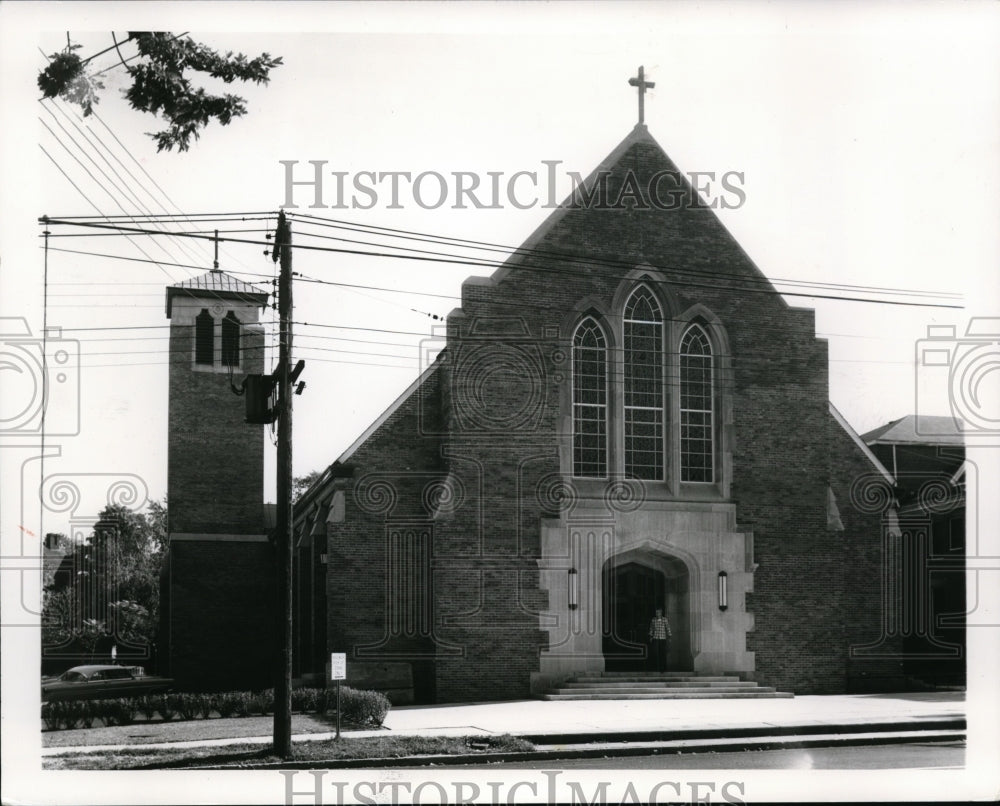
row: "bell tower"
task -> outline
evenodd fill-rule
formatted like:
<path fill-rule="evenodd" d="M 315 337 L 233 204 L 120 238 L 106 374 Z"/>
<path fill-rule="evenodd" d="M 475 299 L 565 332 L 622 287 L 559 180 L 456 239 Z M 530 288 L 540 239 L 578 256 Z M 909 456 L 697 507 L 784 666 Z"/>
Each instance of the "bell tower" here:
<path fill-rule="evenodd" d="M 168 448 L 168 550 L 161 595 L 161 669 L 175 678 L 179 686 L 198 689 L 255 688 L 270 685 L 270 653 L 274 619 L 274 580 L 273 551 L 267 535 L 271 525 L 263 502 L 263 427 L 244 422 L 244 400 L 232 392 L 246 375 L 264 372 L 264 331 L 258 315 L 267 302 L 266 293 L 217 269 L 166 288 L 166 314 L 170 322 Z"/>

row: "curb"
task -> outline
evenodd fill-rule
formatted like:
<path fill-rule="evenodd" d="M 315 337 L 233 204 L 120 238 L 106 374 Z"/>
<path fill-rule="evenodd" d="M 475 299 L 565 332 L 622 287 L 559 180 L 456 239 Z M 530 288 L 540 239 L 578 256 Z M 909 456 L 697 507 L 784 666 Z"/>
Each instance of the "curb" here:
<path fill-rule="evenodd" d="M 529 752 L 456 755 L 417 756 L 373 759 L 322 759 L 260 763 L 222 764 L 176 767 L 189 770 L 342 769 L 404 767 L 489 765 L 510 762 L 681 754 L 686 753 L 753 751 L 815 747 L 837 747 L 911 743 L 933 741 L 954 741 L 966 739 L 964 730 L 904 730 L 857 733 L 853 735 L 833 734 L 800 734 L 783 737 L 763 735 L 749 741 L 720 741 L 683 739 L 650 743 L 643 746 L 623 747 L 618 743 L 606 744 L 600 747 L 574 747 L 543 749 Z M 168 765 L 159 765 L 155 769 L 167 769 Z"/>
<path fill-rule="evenodd" d="M 900 731 L 909 732 L 920 730 L 965 730 L 967 726 L 965 716 L 957 716 L 920 720 L 855 723 L 833 723 L 789 725 L 768 725 L 726 728 L 696 728 L 654 731 L 636 731 L 589 733 L 537 734 L 515 734 L 519 737 L 538 745 L 575 744 L 579 743 L 664 742 L 695 739 L 775 737 L 811 734 L 821 732 L 825 734 L 849 734 Z"/>

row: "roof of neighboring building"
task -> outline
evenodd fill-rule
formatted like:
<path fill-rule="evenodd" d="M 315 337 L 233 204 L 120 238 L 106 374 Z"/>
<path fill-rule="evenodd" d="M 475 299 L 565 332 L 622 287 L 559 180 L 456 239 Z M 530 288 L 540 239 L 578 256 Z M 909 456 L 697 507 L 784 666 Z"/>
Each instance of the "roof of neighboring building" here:
<path fill-rule="evenodd" d="M 860 438 L 868 445 L 885 444 L 964 445 L 964 436 L 954 418 L 945 416 L 907 415 L 899 419 L 865 433 Z"/>
<path fill-rule="evenodd" d="M 237 299 L 263 306 L 266 302 L 269 293 L 257 287 L 233 277 L 218 269 L 213 269 L 202 275 L 167 286 L 166 311 L 167 318 L 171 316 L 172 302 L 173 296 L 195 296 L 216 297 L 222 299 Z"/>

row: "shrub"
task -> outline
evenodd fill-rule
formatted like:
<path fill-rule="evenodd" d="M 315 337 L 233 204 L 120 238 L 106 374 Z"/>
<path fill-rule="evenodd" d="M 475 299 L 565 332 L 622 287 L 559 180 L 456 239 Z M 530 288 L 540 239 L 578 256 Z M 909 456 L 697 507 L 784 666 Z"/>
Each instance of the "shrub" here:
<path fill-rule="evenodd" d="M 60 703 L 56 702 L 43 702 L 41 708 L 41 717 L 47 730 L 56 730 L 60 728 L 59 719 L 59 707 Z"/>
<path fill-rule="evenodd" d="M 48 728 L 54 730 L 75 728 L 78 721 L 82 715 L 81 703 L 70 701 L 57 701 L 43 704 L 42 715 Z"/>
<path fill-rule="evenodd" d="M 117 724 L 115 709 L 116 700 L 105 699 L 103 700 L 95 700 L 90 703 L 92 712 L 95 716 L 100 718 L 106 726 L 111 726 Z"/>
<path fill-rule="evenodd" d="M 56 701 L 42 704 L 41 719 L 48 730 L 73 729 L 79 723 L 85 728 L 90 728 L 97 717 L 107 726 L 132 724 L 140 711 L 148 721 L 158 712 L 164 721 L 170 721 L 178 713 L 185 719 L 208 718 L 214 709 L 223 717 L 274 713 L 274 689 L 269 689 L 255 694 L 248 692 L 223 692 L 215 695 L 200 693 L 176 693 L 153 695 L 140 698 L 129 698 L 88 701 Z M 345 686 L 341 688 L 341 721 L 360 726 L 373 727 L 381 726 L 391 706 L 390 701 L 380 692 L 357 690 Z M 303 688 L 292 691 L 292 709 L 302 712 L 333 712 L 336 708 L 336 688 L 322 689 Z"/>
<path fill-rule="evenodd" d="M 177 705 L 177 709 L 183 720 L 191 720 L 195 719 L 199 709 L 199 704 L 198 695 L 189 693 L 182 693 L 178 695 Z"/>
<path fill-rule="evenodd" d="M 292 691 L 292 710 L 304 713 L 309 713 L 316 710 L 319 691 L 313 688 L 301 688 Z"/>
<path fill-rule="evenodd" d="M 184 704 L 184 694 L 175 692 L 166 694 L 166 705 L 171 711 L 173 716 L 175 715 L 183 717 L 182 712 L 182 707 Z"/>
<path fill-rule="evenodd" d="M 223 692 L 215 696 L 215 708 L 223 719 L 231 717 L 237 713 L 239 702 L 238 704 L 239 692 Z"/>
<path fill-rule="evenodd" d="M 341 716 L 342 720 L 358 725 L 380 727 L 383 723 L 386 715 L 391 707 L 391 703 L 385 695 L 377 691 L 358 690 L 347 687 L 341 687 Z M 336 706 L 336 689 L 328 689 L 328 708 Z"/>
<path fill-rule="evenodd" d="M 164 721 L 168 721 L 172 720 L 176 712 L 174 705 L 174 695 L 160 694 L 154 698 L 156 709 L 160 714 Z"/>
<path fill-rule="evenodd" d="M 147 721 L 152 721 L 157 713 L 157 698 L 153 696 L 144 696 L 137 699 L 137 709 Z"/>
<path fill-rule="evenodd" d="M 119 705 L 118 708 L 119 719 L 121 724 L 131 724 L 135 721 L 137 714 L 137 703 L 134 697 L 118 700 Z"/>
<path fill-rule="evenodd" d="M 202 719 L 209 719 L 212 711 L 216 709 L 216 703 L 217 697 L 210 694 L 197 694 L 197 710 Z"/>
<path fill-rule="evenodd" d="M 80 706 L 77 715 L 78 720 L 82 728 L 91 728 L 97 713 L 96 709 L 92 707 L 92 703 L 87 701 L 83 701 L 77 704 Z"/>
<path fill-rule="evenodd" d="M 71 729 L 75 728 L 81 711 L 79 702 L 65 701 L 57 704 L 60 706 L 59 711 L 59 722 L 63 729 Z"/>
<path fill-rule="evenodd" d="M 337 706 L 336 693 L 336 688 L 329 688 L 320 692 L 317 700 L 317 713 L 335 712 Z"/>
<path fill-rule="evenodd" d="M 128 725 L 134 722 L 137 711 L 137 702 L 130 698 L 109 700 L 100 700 L 93 703 L 94 708 L 104 721 L 106 725 Z"/>
<path fill-rule="evenodd" d="M 245 717 L 253 714 L 254 697 L 248 692 L 235 692 L 235 712 L 238 717 Z"/>

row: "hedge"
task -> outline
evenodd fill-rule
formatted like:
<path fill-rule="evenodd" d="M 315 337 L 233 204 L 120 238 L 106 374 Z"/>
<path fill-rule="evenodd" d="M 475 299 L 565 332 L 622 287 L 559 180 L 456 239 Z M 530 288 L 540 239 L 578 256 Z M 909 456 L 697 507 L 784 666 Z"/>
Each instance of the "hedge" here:
<path fill-rule="evenodd" d="M 176 716 L 183 720 L 207 718 L 214 712 L 223 718 L 273 714 L 274 707 L 273 688 L 261 692 L 177 693 L 150 695 L 142 697 L 81 701 L 58 701 L 42 703 L 41 717 L 46 728 L 52 730 L 91 727 L 95 719 L 101 719 L 105 725 L 125 725 L 133 723 L 139 713 L 150 722 L 158 714 L 163 721 L 171 721 Z M 341 719 L 343 723 L 364 727 L 377 727 L 382 725 L 392 703 L 381 692 L 353 689 L 345 686 L 341 688 Z M 336 713 L 336 689 L 301 688 L 292 690 L 292 710 L 301 713 Z"/>

